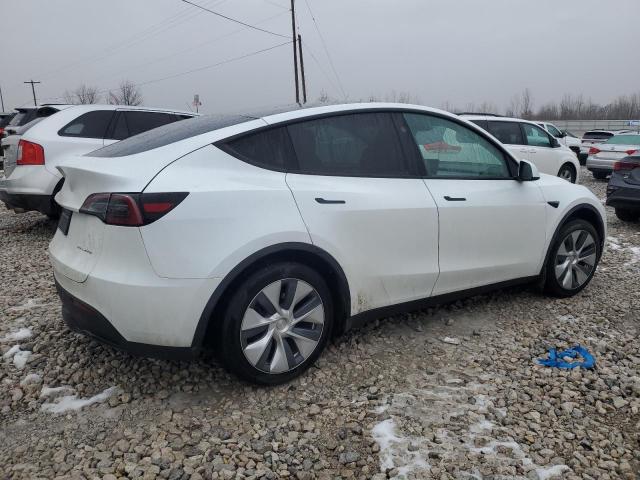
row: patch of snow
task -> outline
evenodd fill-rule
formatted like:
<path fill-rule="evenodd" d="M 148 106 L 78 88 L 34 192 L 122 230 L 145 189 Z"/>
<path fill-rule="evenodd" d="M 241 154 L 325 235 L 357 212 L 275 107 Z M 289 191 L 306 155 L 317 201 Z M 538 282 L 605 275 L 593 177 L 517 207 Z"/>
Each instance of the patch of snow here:
<path fill-rule="evenodd" d="M 29 357 L 31 356 L 31 352 L 26 350 L 24 351 L 21 350 L 19 345 L 15 345 L 9 349 L 3 356 L 3 358 L 9 358 L 13 357 L 13 362 L 17 369 L 21 369 L 25 366 L 28 361 Z"/>
<path fill-rule="evenodd" d="M 576 323 L 577 319 L 572 315 L 569 314 L 565 315 L 558 315 L 557 318 L 560 321 L 568 323 Z"/>
<path fill-rule="evenodd" d="M 54 396 L 59 393 L 70 393 L 74 391 L 73 387 L 68 386 L 52 387 L 43 386 L 40 393 L 40 398 Z"/>
<path fill-rule="evenodd" d="M 31 351 L 22 351 L 22 350 L 18 352 L 13 356 L 13 362 L 17 369 L 23 369 L 28 361 L 31 355 Z"/>
<path fill-rule="evenodd" d="M 441 340 L 445 343 L 451 344 L 454 345 L 458 345 L 461 343 L 459 339 L 451 337 L 445 337 Z"/>
<path fill-rule="evenodd" d="M 16 353 L 20 351 L 20 349 L 19 345 L 13 345 L 3 356 L 3 358 L 9 358 L 16 354 Z"/>
<path fill-rule="evenodd" d="M 372 431 L 372 436 L 380 448 L 380 460 L 381 470 L 385 470 L 394 468 L 392 444 L 400 441 L 400 438 L 396 436 L 395 431 L 396 427 L 393 419 L 387 419 L 375 425 Z"/>
<path fill-rule="evenodd" d="M 78 398 L 77 395 L 73 395 L 60 397 L 58 402 L 54 403 L 46 403 L 41 406 L 42 411 L 54 413 L 65 413 L 63 412 L 78 410 L 90 405 L 103 402 L 109 399 L 113 395 L 120 391 L 119 387 L 113 386 L 96 395 L 86 399 Z"/>
<path fill-rule="evenodd" d="M 549 467 L 537 468 L 536 471 L 539 480 L 547 480 L 551 478 L 560 476 L 565 472 L 571 470 L 567 465 L 560 464 L 562 465 L 556 465 Z"/>
<path fill-rule="evenodd" d="M 11 307 L 8 310 L 11 312 L 19 312 L 29 310 L 36 307 L 43 306 L 45 305 L 43 304 L 39 304 L 38 301 L 40 299 L 27 299 L 27 301 L 22 304 L 17 306 Z"/>
<path fill-rule="evenodd" d="M 18 341 L 26 339 L 32 336 L 32 332 L 30 328 L 20 328 L 18 331 L 5 335 L 2 340 L 3 342 L 14 341 Z"/>
<path fill-rule="evenodd" d="M 376 407 L 375 407 L 373 411 L 375 413 L 379 415 L 385 412 L 389 407 L 389 405 L 380 405 Z"/>
<path fill-rule="evenodd" d="M 421 452 L 417 451 L 410 451 L 409 446 L 411 442 L 410 438 L 399 437 L 396 432 L 396 425 L 394 419 L 387 419 L 375 425 L 372 430 L 372 436 L 380 448 L 380 468 L 383 472 L 389 469 L 398 468 L 398 477 L 401 478 L 412 472 L 421 471 L 428 471 L 430 466 Z"/>
<path fill-rule="evenodd" d="M 637 263 L 640 262 L 640 247 L 627 247 L 627 250 L 631 252 L 632 256 L 631 260 L 626 264 L 628 265 L 632 265 Z"/>
<path fill-rule="evenodd" d="M 493 430 L 495 424 L 487 420 L 483 420 L 474 424 L 473 424 L 469 427 L 469 431 L 472 433 L 478 434 L 483 432 L 487 432 Z"/>
<path fill-rule="evenodd" d="M 30 384 L 40 383 L 41 379 L 41 376 L 37 374 L 33 373 L 32 374 L 28 374 L 20 383 L 21 386 L 24 386 Z"/>

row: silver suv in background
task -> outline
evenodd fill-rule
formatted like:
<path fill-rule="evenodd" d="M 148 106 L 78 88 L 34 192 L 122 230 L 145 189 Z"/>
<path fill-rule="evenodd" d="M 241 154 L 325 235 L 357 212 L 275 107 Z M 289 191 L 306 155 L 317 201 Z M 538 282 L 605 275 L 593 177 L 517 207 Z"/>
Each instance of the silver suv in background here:
<path fill-rule="evenodd" d="M 111 105 L 78 105 L 69 106 L 45 119 L 40 119 L 37 124 L 31 125 L 20 137 L 16 135 L 6 138 L 11 140 L 5 162 L 4 175 L 0 177 L 0 199 L 8 208 L 18 212 L 22 212 L 35 210 L 51 217 L 58 217 L 59 209 L 53 198 L 63 185 L 63 177 L 56 167 L 61 159 L 83 155 L 104 146 L 166 124 L 193 117 L 193 113 L 161 109 Z"/>

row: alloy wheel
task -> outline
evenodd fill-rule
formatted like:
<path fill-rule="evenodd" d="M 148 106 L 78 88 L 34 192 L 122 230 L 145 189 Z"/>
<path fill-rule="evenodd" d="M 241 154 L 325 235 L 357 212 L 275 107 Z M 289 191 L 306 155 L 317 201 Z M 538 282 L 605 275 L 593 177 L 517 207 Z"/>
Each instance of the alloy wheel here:
<path fill-rule="evenodd" d="M 586 283 L 594 271 L 597 257 L 596 243 L 594 238 L 591 233 L 585 230 L 574 230 L 565 236 L 556 252 L 555 271 L 556 278 L 558 282 L 564 289 L 571 290 L 577 289 Z"/>
<path fill-rule="evenodd" d="M 243 354 L 251 365 L 262 372 L 274 374 L 287 372 L 302 364 L 316 349 L 321 339 L 325 321 L 324 306 L 319 293 L 308 283 L 299 279 L 287 278 L 271 283 L 260 291 L 250 303 L 244 314 L 240 331 L 240 337 Z"/>

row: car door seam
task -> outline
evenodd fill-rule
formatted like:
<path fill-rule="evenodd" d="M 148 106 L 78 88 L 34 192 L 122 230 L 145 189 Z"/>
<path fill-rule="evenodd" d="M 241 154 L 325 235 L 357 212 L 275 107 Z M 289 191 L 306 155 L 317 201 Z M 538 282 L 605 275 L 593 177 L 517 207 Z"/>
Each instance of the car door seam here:
<path fill-rule="evenodd" d="M 440 242 L 441 238 L 440 217 L 440 210 L 437 202 L 433 194 L 429 188 L 425 179 L 422 177 L 422 181 L 426 189 L 433 201 L 436 208 L 437 216 L 438 221 L 437 222 L 438 235 L 437 248 L 437 260 L 438 272 L 430 293 L 429 292 L 429 297 L 433 296 L 433 293 L 440 277 L 441 272 L 440 261 Z"/>
<path fill-rule="evenodd" d="M 312 236 L 311 236 L 309 227 L 307 224 L 301 211 L 292 189 L 289 184 L 287 178 L 289 174 L 290 173 L 285 173 L 285 178 L 284 176 L 285 184 L 289 190 L 292 197 L 297 210 L 298 210 L 300 217 L 307 232 L 307 234 L 309 238 L 309 242 L 313 245 L 315 245 Z"/>

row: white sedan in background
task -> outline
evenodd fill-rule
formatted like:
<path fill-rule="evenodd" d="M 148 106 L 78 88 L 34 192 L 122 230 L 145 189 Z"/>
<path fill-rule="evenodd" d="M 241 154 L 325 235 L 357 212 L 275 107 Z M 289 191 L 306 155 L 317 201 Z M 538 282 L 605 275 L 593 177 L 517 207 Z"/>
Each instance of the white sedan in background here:
<path fill-rule="evenodd" d="M 66 322 L 73 328 L 120 348 L 144 355 L 189 357 L 203 348 L 213 348 L 227 368 L 246 380 L 274 385 L 298 376 L 317 359 L 330 337 L 364 321 L 513 284 L 536 282 L 554 296 L 569 297 L 585 288 L 596 271 L 606 234 L 604 206 L 588 189 L 539 172 L 526 160 L 518 161 L 507 148 L 482 129 L 457 116 L 420 106 L 367 103 L 310 108 L 258 116 L 238 115 L 203 117 L 161 127 L 78 158 L 60 162 L 65 181 L 55 200 L 63 207 L 60 223 L 49 249 Z"/>

